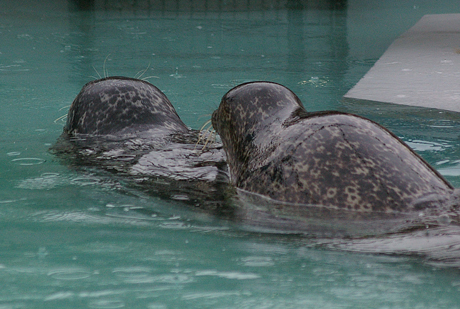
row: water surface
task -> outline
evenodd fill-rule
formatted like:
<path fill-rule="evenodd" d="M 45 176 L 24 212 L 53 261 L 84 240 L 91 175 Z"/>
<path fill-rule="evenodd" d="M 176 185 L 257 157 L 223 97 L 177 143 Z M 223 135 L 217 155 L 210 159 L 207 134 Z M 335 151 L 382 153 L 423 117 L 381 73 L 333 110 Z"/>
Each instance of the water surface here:
<path fill-rule="evenodd" d="M 282 83 L 294 91 L 310 111 L 330 109 L 353 112 L 373 119 L 394 131 L 456 186 L 460 188 L 459 116 L 439 111 L 342 101 L 341 97 L 362 77 L 395 38 L 413 25 L 425 14 L 458 12 L 456 1 L 356 1 L 344 2 L 271 1 L 258 3 L 233 1 L 207 2 L 138 2 L 134 3 L 97 1 L 87 6 L 71 1 L 19 1 L 0 3 L 0 134 L 0 308 L 321 308 L 454 308 L 459 306 L 459 232 L 450 226 L 427 232 L 433 236 L 428 247 L 426 234 L 349 242 L 342 240 L 325 240 L 321 246 L 305 237 L 254 232 L 238 225 L 192 209 L 178 201 L 160 199 L 129 188 L 123 182 L 92 169 L 76 170 L 57 160 L 48 150 L 60 135 L 69 104 L 85 83 L 100 76 L 117 75 L 147 78 L 167 95 L 186 124 L 198 129 L 218 106 L 221 96 L 232 87 L 245 81 L 268 80 Z M 417 246 L 425 248 L 419 256 L 408 255 L 406 251 L 417 251 Z M 379 250 L 393 255 L 374 253 Z"/>

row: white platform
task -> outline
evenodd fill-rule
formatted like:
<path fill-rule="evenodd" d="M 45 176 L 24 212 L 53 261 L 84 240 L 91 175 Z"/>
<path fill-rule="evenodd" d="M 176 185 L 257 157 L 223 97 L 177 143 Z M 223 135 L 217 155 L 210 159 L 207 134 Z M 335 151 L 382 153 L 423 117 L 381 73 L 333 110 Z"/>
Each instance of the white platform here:
<path fill-rule="evenodd" d="M 387 50 L 369 71 L 343 98 L 356 99 L 441 109 L 460 112 L 460 14 L 444 14 L 442 15 L 426 15 L 410 29 L 393 42 Z"/>

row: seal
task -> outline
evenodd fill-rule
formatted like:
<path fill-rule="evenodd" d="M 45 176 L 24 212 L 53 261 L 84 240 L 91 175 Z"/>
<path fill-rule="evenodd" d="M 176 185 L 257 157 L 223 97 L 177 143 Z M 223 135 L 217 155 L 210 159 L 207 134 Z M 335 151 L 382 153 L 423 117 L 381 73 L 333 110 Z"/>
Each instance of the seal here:
<path fill-rule="evenodd" d="M 156 128 L 160 128 L 169 134 L 174 133 L 182 134 L 189 133 L 189 130 L 181 120 L 171 103 L 159 89 L 146 81 L 123 77 L 109 77 L 87 83 L 74 100 L 69 110 L 64 131 L 70 135 L 84 134 L 91 135 L 113 135 L 120 136 L 132 134 L 136 135 Z"/>
<path fill-rule="evenodd" d="M 442 209 L 457 202 L 453 187 L 420 157 L 393 134 L 376 123 L 356 115 L 331 111 L 310 113 L 306 111 L 298 97 L 283 85 L 267 82 L 256 82 L 239 85 L 225 94 L 218 109 L 212 115 L 212 124 L 223 142 L 207 143 L 199 131 L 188 128 L 182 121 L 169 100 L 158 88 L 145 81 L 123 77 L 109 77 L 86 83 L 70 107 L 63 133 L 52 150 L 59 156 L 76 167 L 98 167 L 122 178 L 124 184 L 154 195 L 191 204 L 196 208 L 251 227 L 288 232 L 314 233 L 318 235 L 367 235 L 411 228 L 405 223 L 419 217 L 421 212 Z M 416 225 L 425 227 L 425 221 Z"/>
<path fill-rule="evenodd" d="M 239 189 L 293 205 L 316 205 L 330 209 L 346 210 L 355 213 L 382 213 L 387 214 L 419 211 L 423 209 L 436 208 L 446 204 L 455 190 L 441 175 L 397 137 L 385 128 L 370 120 L 356 115 L 334 111 L 322 112 L 307 112 L 300 100 L 292 91 L 279 84 L 268 82 L 252 82 L 236 86 L 224 95 L 218 109 L 212 114 L 212 124 L 221 138 L 227 158 L 231 183 Z"/>
<path fill-rule="evenodd" d="M 210 204 L 224 200 L 223 194 L 228 183 L 225 155 L 219 143 L 210 143 L 203 149 L 206 139 L 199 135 L 204 133 L 189 128 L 184 124 L 166 95 L 153 85 L 143 80 L 115 76 L 92 81 L 86 84 L 74 100 L 69 109 L 66 123 L 62 134 L 51 150 L 74 166 L 97 167 L 114 173 L 135 186 L 154 194 L 196 204 L 211 200 Z"/>

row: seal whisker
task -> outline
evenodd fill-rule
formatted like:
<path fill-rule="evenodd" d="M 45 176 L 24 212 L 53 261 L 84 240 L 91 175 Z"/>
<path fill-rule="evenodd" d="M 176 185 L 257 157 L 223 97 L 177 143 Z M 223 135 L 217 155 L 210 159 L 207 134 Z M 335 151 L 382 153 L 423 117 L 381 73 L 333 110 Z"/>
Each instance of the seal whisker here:
<path fill-rule="evenodd" d="M 206 121 L 200 129 L 199 132 L 198 139 L 195 145 L 195 149 L 196 149 L 198 144 L 200 144 L 200 142 L 204 141 L 204 145 L 201 149 L 202 152 L 204 150 L 212 138 L 213 135 L 215 135 L 215 131 L 213 128 L 211 131 L 212 126 L 211 119 L 207 121 Z M 206 137 L 204 136 L 207 135 Z"/>
<path fill-rule="evenodd" d="M 98 76 L 98 78 L 93 76 L 89 76 L 95 79 L 99 79 L 97 78 L 101 79 L 102 78 L 98 71 L 97 70 L 94 66 L 93 64 L 92 67 L 97 74 Z"/>
<path fill-rule="evenodd" d="M 147 81 L 148 81 L 149 78 L 160 78 L 157 76 L 148 76 L 143 78 L 140 80 Z"/>
<path fill-rule="evenodd" d="M 62 107 L 58 110 L 60 111 L 64 109 L 66 109 L 70 107 L 70 105 L 67 105 Z"/>
<path fill-rule="evenodd" d="M 198 136 L 198 139 L 195 145 L 195 149 L 196 149 L 198 144 L 199 144 L 203 137 L 202 131 L 203 132 L 205 126 L 208 125 L 209 121 L 209 119 L 206 123 L 205 121 L 205 124 L 200 128 Z"/>
<path fill-rule="evenodd" d="M 103 65 L 103 70 L 104 76 L 106 79 L 109 75 L 108 76 L 108 71 L 106 67 L 106 63 L 110 55 L 111 54 L 108 54 L 105 59 Z"/>
<path fill-rule="evenodd" d="M 208 128 L 208 133 L 209 133 L 205 143 L 203 147 L 202 146 L 202 150 L 204 150 L 210 141 L 213 139 L 214 140 L 210 143 L 213 144 L 216 142 L 217 134 L 216 136 L 216 131 L 213 129 L 209 130 Z"/>
<path fill-rule="evenodd" d="M 53 122 L 57 124 L 58 122 L 67 118 L 67 114 L 63 115 L 54 120 Z"/>
<path fill-rule="evenodd" d="M 145 73 L 150 67 L 151 63 L 149 61 L 148 67 L 143 70 L 138 71 L 135 75 L 134 78 L 138 79 L 142 79 L 142 77 Z"/>
<path fill-rule="evenodd" d="M 204 131 L 205 127 L 209 125 L 210 123 L 212 126 L 211 122 L 212 120 L 210 119 L 204 123 L 200 129 L 200 132 Z"/>

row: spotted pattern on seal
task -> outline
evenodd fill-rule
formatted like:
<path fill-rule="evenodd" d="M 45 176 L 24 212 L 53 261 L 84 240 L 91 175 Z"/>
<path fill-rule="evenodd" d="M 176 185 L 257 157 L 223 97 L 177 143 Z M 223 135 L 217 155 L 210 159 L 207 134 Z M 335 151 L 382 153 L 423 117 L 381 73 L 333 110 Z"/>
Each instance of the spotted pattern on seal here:
<path fill-rule="evenodd" d="M 145 81 L 123 77 L 110 77 L 87 83 L 75 99 L 70 107 L 65 128 L 68 134 L 88 134 L 97 135 L 118 134 L 129 131 L 138 132 L 153 126 L 160 126 L 165 129 L 184 133 L 189 131 L 180 119 L 171 103 L 163 93 L 156 87 Z"/>
<path fill-rule="evenodd" d="M 160 179 L 169 184 L 172 192 L 173 183 L 180 188 L 195 187 L 191 183 L 197 184 L 195 188 L 204 187 L 212 191 L 216 183 L 227 183 L 225 157 L 221 144 L 215 143 L 204 146 L 207 138 L 200 138 L 200 132 L 189 128 L 184 124 L 168 99 L 158 88 L 147 82 L 141 80 L 123 77 L 110 77 L 86 83 L 74 100 L 69 110 L 67 123 L 60 138 L 52 148 L 53 152 L 63 158 L 69 158 L 78 166 L 94 166 L 129 177 L 137 182 L 142 182 L 146 178 Z M 196 193 L 191 190 L 183 195 L 192 196 Z"/>
<path fill-rule="evenodd" d="M 227 157 L 232 183 L 239 188 L 264 195 L 276 200 L 294 203 L 321 205 L 360 212 L 382 212 L 387 213 L 419 210 L 425 204 L 416 202 L 430 195 L 451 195 L 454 188 L 425 161 L 393 134 L 373 121 L 351 114 L 336 112 L 308 113 L 296 95 L 282 85 L 265 82 L 254 82 L 238 86 L 231 90 L 224 96 L 218 109 L 213 113 L 212 123 L 222 140 Z"/>

